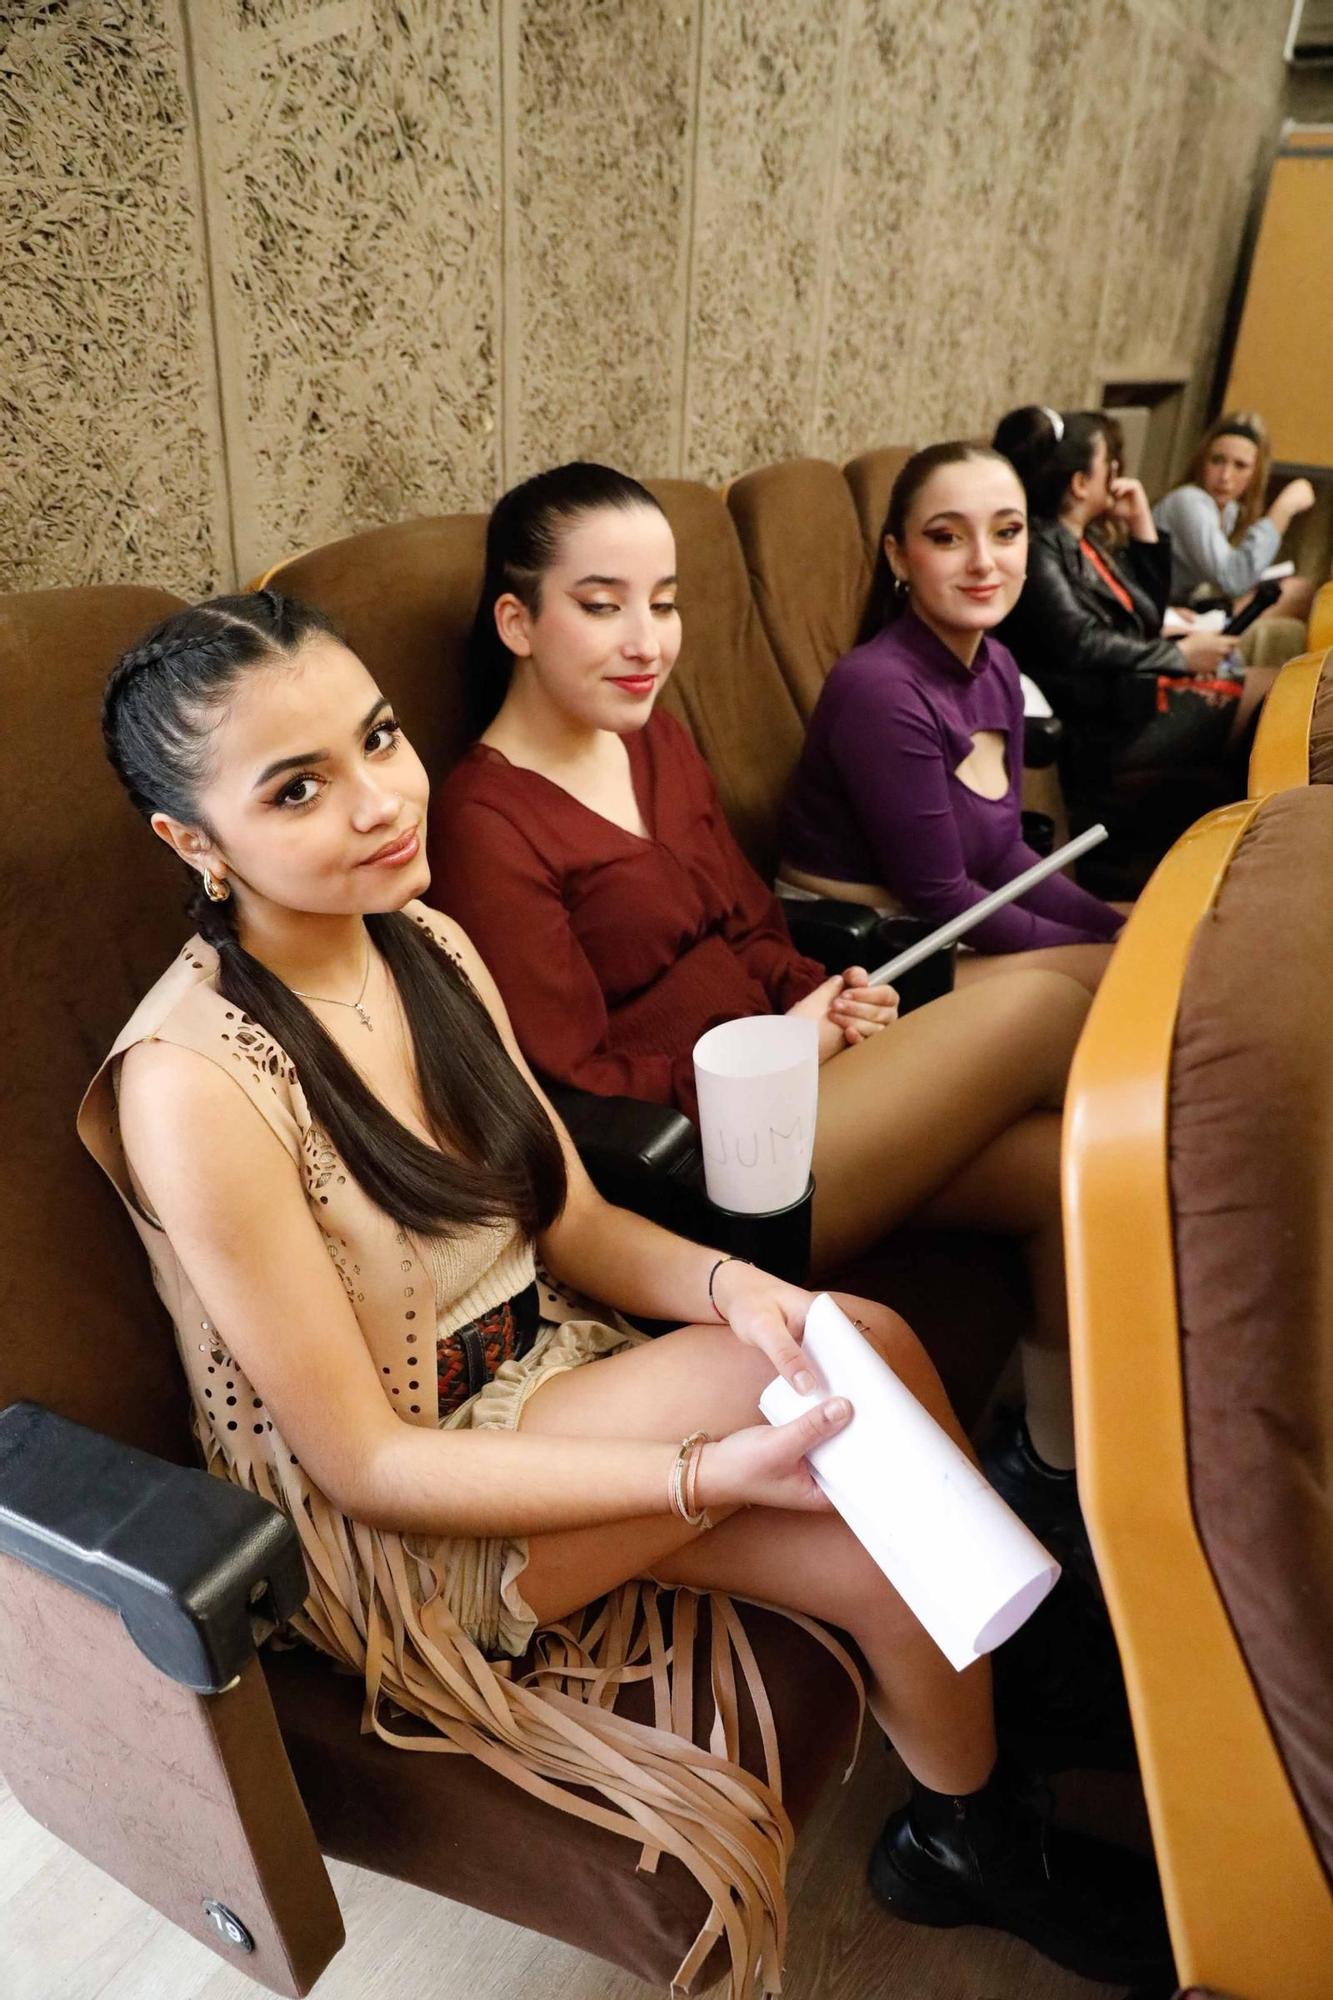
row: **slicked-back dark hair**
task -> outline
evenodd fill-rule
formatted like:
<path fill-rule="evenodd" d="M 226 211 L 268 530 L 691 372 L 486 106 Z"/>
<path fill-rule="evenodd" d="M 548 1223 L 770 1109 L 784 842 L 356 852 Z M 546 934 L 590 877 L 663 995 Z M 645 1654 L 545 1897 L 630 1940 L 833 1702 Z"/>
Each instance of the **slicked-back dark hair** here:
<path fill-rule="evenodd" d="M 1073 475 L 1090 473 L 1099 437 L 1109 440 L 1108 419 L 1098 412 L 1088 411 L 1063 414 L 1059 430 L 1051 421 L 1051 412 L 1037 406 L 1029 406 L 1006 414 L 995 432 L 995 446 L 1012 462 L 1024 486 L 1033 521 L 1057 520 Z"/>
<path fill-rule="evenodd" d="M 940 467 L 977 461 L 1007 462 L 1000 453 L 990 447 L 963 440 L 943 441 L 917 451 L 902 465 L 894 481 L 879 538 L 869 597 L 858 638 L 863 644 L 899 616 L 906 604 L 905 594 L 899 590 L 884 543 L 891 536 L 901 547 L 913 501 L 930 478 Z"/>
<path fill-rule="evenodd" d="M 562 534 L 580 517 L 604 507 L 628 512 L 641 506 L 662 513 L 656 498 L 637 480 L 600 464 L 578 461 L 538 474 L 509 490 L 496 504 L 488 524 L 483 585 L 467 651 L 465 704 L 469 734 L 479 736 L 497 716 L 509 689 L 514 658 L 496 630 L 495 607 L 500 596 L 513 593 L 534 616 L 539 610 L 542 577 L 556 558 Z"/>
<path fill-rule="evenodd" d="M 191 919 L 219 956 L 218 990 L 240 1012 L 266 1029 L 295 1065 L 312 1116 L 366 1194 L 402 1226 L 430 1234 L 513 1216 L 530 1238 L 559 1215 L 566 1189 L 563 1157 L 549 1118 L 512 1062 L 483 1003 L 464 974 L 421 926 L 401 912 L 367 916 L 365 925 L 397 988 L 410 1029 L 424 1109 L 437 1146 L 424 1143 L 380 1102 L 303 1000 L 243 946 L 236 929 L 236 900 L 210 901 L 192 869 Z M 105 690 L 101 723 L 108 756 L 136 808 L 147 818 L 156 812 L 208 830 L 198 799 L 207 775 L 211 727 L 247 673 L 290 662 L 313 635 L 337 636 L 321 614 L 271 591 L 212 599 L 163 621 L 116 663 Z"/>

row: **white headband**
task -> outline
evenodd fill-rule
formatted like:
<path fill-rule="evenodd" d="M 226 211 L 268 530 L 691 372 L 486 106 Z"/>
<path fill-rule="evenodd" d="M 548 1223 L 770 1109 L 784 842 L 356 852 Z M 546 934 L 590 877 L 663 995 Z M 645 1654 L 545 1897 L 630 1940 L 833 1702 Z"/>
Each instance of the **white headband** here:
<path fill-rule="evenodd" d="M 1058 444 L 1062 440 L 1064 432 L 1064 420 L 1059 412 L 1046 406 L 1039 406 L 1051 425 L 1055 440 Z"/>

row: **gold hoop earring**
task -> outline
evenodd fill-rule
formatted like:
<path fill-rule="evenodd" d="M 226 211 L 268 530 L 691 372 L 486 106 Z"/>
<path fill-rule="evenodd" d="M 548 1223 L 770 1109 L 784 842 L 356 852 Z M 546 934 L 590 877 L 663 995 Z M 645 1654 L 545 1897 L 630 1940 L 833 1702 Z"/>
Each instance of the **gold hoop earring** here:
<path fill-rule="evenodd" d="M 206 867 L 202 872 L 204 891 L 209 900 L 218 903 L 224 902 L 230 898 L 232 891 L 229 883 L 225 879 L 217 881 Z"/>

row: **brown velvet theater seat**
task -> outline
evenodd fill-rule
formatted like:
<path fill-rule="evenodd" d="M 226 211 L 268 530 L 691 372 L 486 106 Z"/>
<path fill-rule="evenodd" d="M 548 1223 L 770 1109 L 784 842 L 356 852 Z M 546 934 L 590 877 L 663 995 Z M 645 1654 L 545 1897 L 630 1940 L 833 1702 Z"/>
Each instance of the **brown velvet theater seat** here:
<path fill-rule="evenodd" d="M 0 1768 L 30 1813 L 265 1987 L 303 1994 L 341 1943 L 341 1926 L 319 1847 L 551 1932 L 665 1987 L 706 1916 L 703 1895 L 676 1861 L 638 1873 L 638 1849 L 534 1799 L 467 1758 L 399 1754 L 360 1732 L 361 1685 L 304 1650 L 267 1661 L 272 1695 L 248 1643 L 249 1590 L 290 1602 L 294 1535 L 270 1507 L 189 1467 L 195 1462 L 171 1332 L 128 1220 L 74 1134 L 74 1114 L 85 1083 L 129 1012 L 183 941 L 185 885 L 178 866 L 137 821 L 105 763 L 97 720 L 101 684 L 115 655 L 179 602 L 165 592 L 127 587 L 38 593 L 0 599 L 0 676 L 7 692 L 0 770 L 6 809 L 0 834 L 0 998 L 7 1023 L 0 1259 L 0 1627 Z M 745 1614 L 779 1719 L 788 1806 L 798 1826 L 847 1753 L 854 1718 L 850 1684 L 819 1643 L 771 1614 Z M 395 598 L 382 658 L 386 685 L 397 687 L 391 658 L 428 660 L 449 626 L 438 546 L 420 560 L 431 592 L 386 592 L 382 567 L 343 564 L 347 600 Z M 232 1638 L 182 1679 L 151 1665 L 115 1614 L 122 1586 L 144 1611 L 140 1636 L 159 1660 L 173 1631 L 226 1626 Z M 422 685 L 412 726 L 446 739 L 449 720 Z M 189 1584 L 174 1595 L 152 1584 L 156 1559 Z M 701 1681 L 695 1711 L 705 1742 L 713 1704 Z M 476 551 L 477 529 L 461 520 L 449 532 Z M 215 1549 L 205 1543 L 220 1507 L 224 1532 Z M 205 1900 L 240 1920 L 234 1935 Z M 403 540 L 420 553 L 429 523 Z M 91 1428 L 74 1432 L 31 1406 Z"/>
<path fill-rule="evenodd" d="M 1072 1074 L 1066 1110 L 1065 1199 L 1081 1493 L 1121 1650 L 1181 1982 L 1257 2000 L 1309 2000 L 1333 1992 L 1333 1069 L 1329 1035 L 1333 969 L 1333 791 L 1321 784 L 1226 808 L 1200 822 L 1168 853 L 1134 911 L 1095 1001 Z"/>
<path fill-rule="evenodd" d="M 809 720 L 830 667 L 856 643 L 870 588 L 871 568 L 850 490 L 839 469 L 824 460 L 806 459 L 781 461 L 739 478 L 728 488 L 727 502 L 745 558 L 751 588 L 766 636 L 803 721 Z"/>
<path fill-rule="evenodd" d="M 919 447 L 915 445 L 898 444 L 878 447 L 857 455 L 844 465 L 843 472 L 854 502 L 865 548 L 868 572 L 872 572 L 878 556 L 881 535 L 893 484 L 901 468 Z"/>

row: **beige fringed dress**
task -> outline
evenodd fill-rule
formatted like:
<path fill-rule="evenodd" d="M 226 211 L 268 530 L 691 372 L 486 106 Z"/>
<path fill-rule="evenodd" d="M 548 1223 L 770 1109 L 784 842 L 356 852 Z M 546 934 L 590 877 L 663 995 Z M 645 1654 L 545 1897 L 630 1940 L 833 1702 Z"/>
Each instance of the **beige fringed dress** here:
<path fill-rule="evenodd" d="M 730 1995 L 778 1990 L 785 1926 L 784 1876 L 791 1840 L 775 1752 L 764 1781 L 736 1766 L 736 1713 L 720 1713 L 709 1751 L 689 1740 L 692 1617 L 682 1605 L 668 1655 L 652 1584 L 628 1583 L 584 1617 L 542 1633 L 522 1596 L 525 1539 L 399 1536 L 344 1517 L 311 1482 L 226 1345 L 162 1231 L 138 1201 L 119 1137 L 115 1086 L 124 1052 L 146 1039 L 191 1048 L 229 1074 L 291 1155 L 394 1412 L 407 1424 L 440 1427 L 436 1356 L 457 1330 L 521 1291 L 534 1277 L 532 1248 L 511 1226 L 481 1226 L 448 1239 L 423 1239 L 403 1229 L 365 1195 L 311 1119 L 294 1065 L 269 1034 L 218 993 L 216 952 L 196 936 L 140 1004 L 91 1084 L 79 1114 L 79 1133 L 128 1206 L 173 1324 L 192 1395 L 195 1433 L 210 1471 L 261 1494 L 292 1518 L 302 1541 L 310 1592 L 295 1625 L 301 1636 L 365 1677 L 365 1726 L 405 1750 L 465 1751 L 561 1809 L 682 1860 L 712 1898 L 712 1915 L 675 1980 L 683 1988 L 722 1932 L 731 1947 Z M 444 1417 L 443 1427 L 516 1426 L 527 1394 L 551 1372 L 591 1361 L 640 1336 L 541 1282 L 541 1328 L 524 1358 L 505 1362 L 477 1395 Z M 728 1599 L 714 1598 L 714 1643 L 733 1653 L 713 1685 L 729 1687 L 738 1668 L 762 1719 L 771 1716 L 753 1656 Z M 618 1718 L 609 1706 L 619 1677 L 650 1670 L 659 1726 L 651 1729 Z M 433 1725 L 437 1736 L 394 1728 L 393 1706 Z M 443 944 L 432 913 L 414 903 L 407 912 Z"/>

